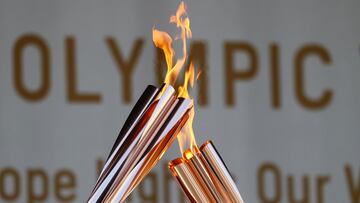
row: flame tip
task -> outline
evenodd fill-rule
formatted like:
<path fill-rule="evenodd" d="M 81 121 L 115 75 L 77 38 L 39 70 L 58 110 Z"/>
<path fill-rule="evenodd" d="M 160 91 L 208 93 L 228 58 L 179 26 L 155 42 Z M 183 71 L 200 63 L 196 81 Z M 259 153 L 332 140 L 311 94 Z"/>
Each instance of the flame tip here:
<path fill-rule="evenodd" d="M 192 32 L 190 28 L 190 20 L 187 13 L 187 6 L 185 2 L 181 1 L 174 16 L 172 14 L 169 19 L 169 23 L 174 24 L 180 30 L 179 34 L 175 35 L 175 40 L 181 39 L 182 43 L 182 50 L 183 54 L 182 57 L 177 60 L 175 64 L 173 64 L 173 59 L 175 56 L 175 52 L 172 46 L 173 38 L 166 32 L 160 31 L 155 28 L 155 24 L 153 27 L 153 39 L 155 46 L 162 49 L 165 56 L 167 67 L 167 72 L 165 78 L 165 83 L 170 85 L 174 85 L 181 70 L 184 67 L 188 57 L 187 50 L 187 39 L 192 38 Z M 193 107 L 189 114 L 189 118 L 187 122 L 181 131 L 178 136 L 179 145 L 182 152 L 189 147 L 186 146 L 190 144 L 190 148 L 197 147 L 194 134 L 192 125 L 195 113 Z M 193 87 L 195 80 L 195 69 L 193 63 L 191 62 L 185 71 L 185 75 L 184 79 L 183 84 L 178 87 L 178 97 L 181 97 L 191 99 L 189 93 L 188 86 Z"/>

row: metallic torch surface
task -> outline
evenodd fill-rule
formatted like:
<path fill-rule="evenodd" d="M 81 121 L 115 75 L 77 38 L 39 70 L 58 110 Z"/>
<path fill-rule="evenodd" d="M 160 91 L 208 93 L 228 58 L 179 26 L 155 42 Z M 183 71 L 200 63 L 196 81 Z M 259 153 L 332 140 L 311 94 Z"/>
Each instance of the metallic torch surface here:
<path fill-rule="evenodd" d="M 226 196 L 230 198 L 232 202 L 243 202 L 243 201 L 235 183 L 232 178 L 229 172 L 229 171 L 220 155 L 213 144 L 212 141 L 206 141 L 200 148 L 200 150 L 203 156 L 210 167 L 209 170 L 213 171 L 211 172 L 216 175 L 216 179 L 220 184 L 215 186 L 227 194 Z"/>
<path fill-rule="evenodd" d="M 191 100 L 178 97 L 173 87 L 169 85 L 164 84 L 159 88 L 152 86 L 148 86 L 130 113 L 114 144 L 106 161 L 94 188 L 88 200 L 89 203 L 98 202 L 123 202 L 131 192 L 156 164 L 174 140 L 178 132 L 188 119 L 188 112 L 194 106 Z"/>
<path fill-rule="evenodd" d="M 189 149 L 184 152 L 183 157 L 175 159 L 169 163 L 169 168 L 173 175 L 188 198 L 190 202 L 201 203 L 215 203 L 220 202 L 243 203 L 241 196 L 225 164 L 220 155 L 211 141 L 207 141 L 198 149 L 196 148 L 192 151 Z"/>

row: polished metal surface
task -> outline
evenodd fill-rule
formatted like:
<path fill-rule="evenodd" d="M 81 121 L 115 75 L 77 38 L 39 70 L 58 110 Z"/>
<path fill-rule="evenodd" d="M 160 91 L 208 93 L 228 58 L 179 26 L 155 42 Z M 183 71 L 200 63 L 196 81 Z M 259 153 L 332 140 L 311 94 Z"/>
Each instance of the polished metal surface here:
<path fill-rule="evenodd" d="M 182 158 L 178 158 L 170 162 L 169 168 L 173 175 L 176 179 L 184 192 L 190 201 L 191 202 L 211 202 L 211 196 L 209 199 L 209 193 L 205 191 L 206 187 L 198 180 L 202 180 L 198 177 L 197 178 L 197 173 L 194 173 L 191 169 L 191 167 L 185 162 L 187 161 Z"/>
<path fill-rule="evenodd" d="M 132 168 L 132 170 L 126 170 L 129 172 L 125 175 L 132 178 L 118 179 L 122 182 L 117 182 L 114 187 L 110 194 L 106 199 L 106 200 L 113 202 L 125 201 L 124 197 L 128 196 L 137 184 L 150 170 L 157 162 L 175 139 L 178 132 L 180 128 L 184 125 L 188 118 L 186 114 L 192 106 L 191 100 L 177 100 L 168 115 L 164 116 L 167 119 L 163 119 L 160 124 L 154 126 L 155 129 L 152 133 L 153 137 L 152 137 L 146 141 L 146 144 L 139 144 L 134 152 L 133 159 L 130 163 L 137 163 Z M 121 186 L 126 185 L 126 188 Z M 143 153 L 136 153 L 140 151 Z"/>
<path fill-rule="evenodd" d="M 216 203 L 220 202 L 233 203 L 244 203 L 237 188 L 225 164 L 211 141 L 207 141 L 198 149 L 193 152 L 189 149 L 184 151 L 183 157 L 175 159 L 169 163 L 169 169 L 190 201 L 196 203 Z"/>
<path fill-rule="evenodd" d="M 199 178 L 199 183 L 200 181 L 203 188 L 203 189 L 206 193 L 210 202 L 216 203 L 217 202 L 221 202 L 221 197 L 219 193 L 217 191 L 215 187 L 213 187 L 211 176 L 208 171 L 203 161 L 202 160 L 202 155 L 199 151 L 199 153 L 195 153 L 192 157 L 188 159 L 188 164 L 194 173 L 196 173 Z"/>
<path fill-rule="evenodd" d="M 226 192 L 227 196 L 231 199 L 231 202 L 238 203 L 243 203 L 243 201 L 235 183 L 232 178 L 229 172 L 229 171 L 220 155 L 213 144 L 212 141 L 206 141 L 200 148 L 200 150 L 207 163 L 210 165 L 211 169 L 211 173 L 215 174 L 221 185 Z"/>
<path fill-rule="evenodd" d="M 88 200 L 89 203 L 96 202 L 122 202 L 142 179 L 148 173 L 161 157 L 176 137 L 178 132 L 188 119 L 188 112 L 194 106 L 190 100 L 178 98 L 173 87 L 165 84 L 158 88 L 153 86 L 149 86 L 142 95 L 131 112 L 112 148 L 107 160 L 94 188 Z"/>

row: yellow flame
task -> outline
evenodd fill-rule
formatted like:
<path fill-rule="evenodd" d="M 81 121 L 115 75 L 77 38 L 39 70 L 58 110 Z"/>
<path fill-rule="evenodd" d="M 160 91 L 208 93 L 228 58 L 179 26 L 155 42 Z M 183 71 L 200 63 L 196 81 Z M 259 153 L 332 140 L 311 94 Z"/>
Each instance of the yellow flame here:
<path fill-rule="evenodd" d="M 153 27 L 153 41 L 156 47 L 157 47 L 163 50 L 164 53 L 167 66 L 167 73 L 165 79 L 165 83 L 170 84 L 171 84 L 170 77 L 172 68 L 174 53 L 174 51 L 172 47 L 172 39 L 168 33 L 164 32 L 158 30 Z"/>
<path fill-rule="evenodd" d="M 190 98 L 189 92 L 188 89 L 189 83 L 192 88 L 194 84 L 194 76 L 195 74 L 194 67 L 193 63 L 190 63 L 189 68 L 186 70 L 185 75 L 184 81 L 183 85 L 179 86 L 178 91 L 178 96 L 181 97 L 186 98 Z"/>
<path fill-rule="evenodd" d="M 177 136 L 180 149 L 181 153 L 187 156 L 183 153 L 187 150 L 189 150 L 193 152 L 194 153 L 196 153 L 198 149 L 197 146 L 195 137 L 193 129 L 193 122 L 195 113 L 194 108 L 192 108 L 189 113 L 189 117 L 188 120 L 179 133 L 179 135 Z"/>
<path fill-rule="evenodd" d="M 192 38 L 192 33 L 190 27 L 190 20 L 187 14 L 186 8 L 186 4 L 182 1 L 177 9 L 176 14 L 170 17 L 170 23 L 177 25 L 175 26 L 181 30 L 180 35 L 175 38 L 177 39 L 181 39 L 182 43 L 182 50 L 183 54 L 181 58 L 177 59 L 175 65 L 173 65 L 173 58 L 175 57 L 175 53 L 172 47 L 173 40 L 169 34 L 165 32 L 157 30 L 156 28 L 153 28 L 153 41 L 155 46 L 163 50 L 165 57 L 167 65 L 167 71 L 164 82 L 174 86 L 177 78 L 182 68 L 185 64 L 188 56 L 187 51 L 187 39 Z M 180 149 L 183 154 L 186 149 L 194 150 L 198 148 L 197 147 L 192 125 L 195 113 L 194 109 L 193 107 L 189 113 L 189 118 L 187 122 L 177 137 L 179 143 Z M 189 99 L 191 98 L 188 91 L 189 84 L 192 88 L 195 78 L 195 73 L 194 66 L 191 62 L 189 66 L 185 73 L 184 82 L 178 89 L 178 97 L 188 98 Z"/>
<path fill-rule="evenodd" d="M 190 151 L 192 150 L 188 149 L 184 151 L 183 156 L 185 159 L 189 160 L 195 155 Z"/>

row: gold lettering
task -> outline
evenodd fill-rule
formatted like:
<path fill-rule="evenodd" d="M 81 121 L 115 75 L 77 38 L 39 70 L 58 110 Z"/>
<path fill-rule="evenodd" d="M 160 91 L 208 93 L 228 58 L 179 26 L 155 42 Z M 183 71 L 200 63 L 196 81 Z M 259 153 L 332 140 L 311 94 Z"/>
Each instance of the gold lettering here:
<path fill-rule="evenodd" d="M 20 194 L 21 187 L 20 186 L 20 177 L 16 169 L 12 168 L 4 168 L 0 173 L 0 199 L 2 199 L 6 201 L 16 201 L 18 198 Z M 9 184 L 6 184 L 6 178 L 12 178 L 13 180 L 13 188 L 12 193 L 9 193 L 6 189 Z"/>
<path fill-rule="evenodd" d="M 75 41 L 74 37 L 70 36 L 68 37 L 67 37 L 65 41 L 66 53 L 66 67 L 67 75 L 67 98 L 69 102 L 74 103 L 100 103 L 101 101 L 101 95 L 94 93 L 81 93 L 77 88 L 77 81 L 76 60 L 76 56 L 75 51 L 76 53 Z"/>
<path fill-rule="evenodd" d="M 355 183 L 356 181 L 352 171 L 351 166 L 347 164 L 344 169 L 345 174 L 348 188 L 349 194 L 351 198 L 351 202 L 354 203 L 359 203 L 360 201 L 360 169 L 359 172 L 357 183 Z"/>
<path fill-rule="evenodd" d="M 104 165 L 105 164 L 103 159 L 97 159 L 96 164 L 96 177 L 99 177 Z"/>
<path fill-rule="evenodd" d="M 324 200 L 324 190 L 325 184 L 329 182 L 330 180 L 330 176 L 321 176 L 317 177 L 317 190 L 316 188 L 317 196 L 317 203 L 322 203 L 326 202 Z"/>
<path fill-rule="evenodd" d="M 74 201 L 76 197 L 74 190 L 76 186 L 76 178 L 74 174 L 74 173 L 69 170 L 61 170 L 55 174 L 55 194 L 56 198 L 62 202 L 67 202 Z"/>
<path fill-rule="evenodd" d="M 20 37 L 16 42 L 13 50 L 14 78 L 14 83 L 15 88 L 21 97 L 28 101 L 33 102 L 38 101 L 44 98 L 48 94 L 50 87 L 50 52 L 46 43 L 44 39 L 37 35 L 33 34 L 27 34 Z M 40 86 L 34 90 L 30 90 L 25 84 L 24 79 L 24 75 L 23 53 L 26 47 L 31 46 L 36 48 L 39 52 L 40 68 L 41 80 Z"/>
<path fill-rule="evenodd" d="M 280 70 L 279 47 L 276 43 L 274 43 L 270 45 L 270 61 L 271 71 L 270 82 L 272 102 L 272 107 L 276 109 L 279 109 L 281 106 L 281 92 L 280 88 L 281 88 Z"/>
<path fill-rule="evenodd" d="M 279 203 L 281 200 L 281 176 L 280 178 L 281 173 L 279 167 L 276 165 L 272 163 L 264 163 L 258 170 L 257 176 L 258 180 L 258 194 L 262 203 Z M 271 187 L 274 189 L 274 193 L 273 197 L 269 197 L 266 193 L 266 188 L 265 177 L 266 173 L 271 173 L 274 179 L 274 185 Z"/>
<path fill-rule="evenodd" d="M 128 60 L 124 59 L 124 58 L 114 38 L 110 37 L 109 36 L 106 40 L 108 46 L 115 61 L 117 65 L 118 70 L 122 73 L 121 76 L 122 76 L 123 98 L 125 103 L 130 103 L 132 100 L 132 76 L 141 53 L 144 42 L 144 40 L 139 38 L 135 42 L 135 44 L 131 52 L 130 56 Z"/>
<path fill-rule="evenodd" d="M 225 76 L 226 106 L 234 106 L 235 102 L 235 89 L 234 85 L 235 79 L 239 79 L 246 80 L 252 79 L 257 73 L 258 67 L 258 62 L 256 50 L 251 44 L 244 42 L 226 42 L 224 47 L 225 61 Z M 243 52 L 247 54 L 249 58 L 249 65 L 247 70 L 235 70 L 234 58 L 235 52 Z"/>
<path fill-rule="evenodd" d="M 327 106 L 331 102 L 333 94 L 332 90 L 328 89 L 324 90 L 323 94 L 317 99 L 313 99 L 308 97 L 305 92 L 305 84 L 304 63 L 306 58 L 311 55 L 316 55 L 321 59 L 323 63 L 327 64 L 331 64 L 331 57 L 327 50 L 323 47 L 319 45 L 311 44 L 300 48 L 298 52 L 296 53 L 295 58 L 295 74 L 294 78 L 295 82 L 295 94 L 300 104 L 309 109 L 314 110 L 323 108 Z"/>
<path fill-rule="evenodd" d="M 41 169 L 29 169 L 28 172 L 27 178 L 28 178 L 27 182 L 28 194 L 28 202 L 31 203 L 41 201 L 43 201 L 47 199 L 49 192 L 48 193 L 49 188 L 48 183 L 48 177 L 46 173 Z M 36 180 L 40 181 L 42 186 L 43 187 L 38 187 L 36 188 L 42 188 L 39 193 L 39 189 L 38 189 L 36 193 L 35 185 L 41 185 L 35 183 Z"/>
<path fill-rule="evenodd" d="M 289 176 L 287 177 L 288 191 L 288 199 L 290 203 L 308 203 L 310 202 L 309 183 L 309 177 L 307 176 L 303 176 L 302 181 L 302 196 L 300 200 L 296 200 L 295 194 L 294 183 L 294 178 L 293 176 Z"/>

